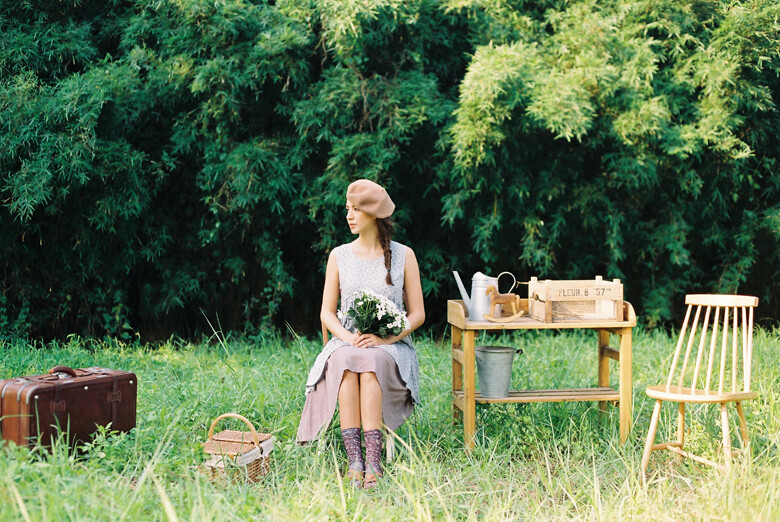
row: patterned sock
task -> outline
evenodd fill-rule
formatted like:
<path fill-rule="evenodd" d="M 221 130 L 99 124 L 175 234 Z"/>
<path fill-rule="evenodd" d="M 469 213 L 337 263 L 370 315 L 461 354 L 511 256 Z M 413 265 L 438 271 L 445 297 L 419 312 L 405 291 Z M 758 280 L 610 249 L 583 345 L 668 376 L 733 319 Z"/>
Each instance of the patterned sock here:
<path fill-rule="evenodd" d="M 383 472 L 381 464 L 381 458 L 383 442 L 383 435 L 380 429 L 376 429 L 374 430 L 368 430 L 364 431 L 364 435 L 366 450 L 367 471 L 376 475 L 377 476 L 382 476 Z"/>
<path fill-rule="evenodd" d="M 349 428 L 341 430 L 343 440 L 347 453 L 350 470 L 365 471 L 364 462 L 362 454 L 360 428 Z"/>

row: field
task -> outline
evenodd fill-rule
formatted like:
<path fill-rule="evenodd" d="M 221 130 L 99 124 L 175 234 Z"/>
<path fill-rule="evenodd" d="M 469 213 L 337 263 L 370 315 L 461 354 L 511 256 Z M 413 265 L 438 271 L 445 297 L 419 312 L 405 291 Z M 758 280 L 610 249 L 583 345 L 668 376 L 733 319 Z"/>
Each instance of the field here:
<path fill-rule="evenodd" d="M 780 393 L 780 365 L 777 361 L 778 332 L 760 329 L 755 332 L 754 383 L 761 396 L 745 407 L 753 438 L 751 459 L 739 459 L 727 474 L 656 451 L 646 483 L 639 476 L 639 462 L 652 408 L 643 387 L 662 381 L 674 338 L 660 330 L 634 333 L 634 426 L 626 446 L 619 443 L 617 413 L 611 409 L 601 420 L 595 403 L 478 407 L 478 444 L 471 454 L 464 453 L 461 426 L 453 426 L 450 399 L 451 367 L 447 345 L 417 336 L 423 403 L 398 434 L 402 448 L 377 491 L 352 491 L 340 477 L 346 466 L 338 430 L 331 430 L 319 444 L 301 448 L 293 442 L 303 401 L 303 380 L 320 346 L 313 340 L 258 336 L 250 339 L 218 339 L 197 346 L 173 340 L 156 346 L 128 345 L 79 339 L 43 346 L 8 340 L 0 344 L 0 378 L 41 373 L 60 363 L 73 367 L 100 366 L 132 370 L 139 376 L 138 427 L 129 434 L 100 433 L 93 443 L 74 451 L 59 443 L 52 451 L 5 448 L 0 463 L 0 519 L 7 520 L 309 520 L 332 519 L 442 520 L 580 519 L 656 519 L 777 520 L 780 516 Z M 276 437 L 270 475 L 257 485 L 212 483 L 197 467 L 204 458 L 200 449 L 211 420 L 225 411 L 239 412 Z M 514 366 L 513 387 L 592 386 L 595 379 L 595 339 L 586 333 L 526 333 L 488 340 L 525 349 Z M 715 455 L 720 434 L 715 409 L 695 409 L 688 443 L 693 451 Z M 665 408 L 659 439 L 672 425 L 672 407 Z"/>

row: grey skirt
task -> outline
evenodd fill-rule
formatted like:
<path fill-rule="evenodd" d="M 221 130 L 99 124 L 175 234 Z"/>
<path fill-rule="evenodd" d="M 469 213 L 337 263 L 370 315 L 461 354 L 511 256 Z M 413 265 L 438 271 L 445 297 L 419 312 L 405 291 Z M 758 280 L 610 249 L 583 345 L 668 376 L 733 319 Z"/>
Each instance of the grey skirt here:
<path fill-rule="evenodd" d="M 347 344 L 335 350 L 328 359 L 321 378 L 316 384 L 316 388 L 307 395 L 297 435 L 298 442 L 306 442 L 317 439 L 329 425 L 335 412 L 338 400 L 338 393 L 344 373 L 348 370 L 357 373 L 371 372 L 375 374 L 382 390 L 382 412 L 384 424 L 392 430 L 399 428 L 413 411 L 413 402 L 411 394 L 400 375 L 395 360 L 387 351 L 379 348 L 357 348 Z"/>

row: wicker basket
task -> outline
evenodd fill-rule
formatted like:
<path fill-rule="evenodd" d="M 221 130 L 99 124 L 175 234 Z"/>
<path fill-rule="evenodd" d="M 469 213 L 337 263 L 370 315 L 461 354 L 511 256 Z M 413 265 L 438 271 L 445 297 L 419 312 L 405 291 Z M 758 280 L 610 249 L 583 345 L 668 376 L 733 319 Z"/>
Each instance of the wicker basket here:
<path fill-rule="evenodd" d="M 269 453 L 273 446 L 273 439 L 270 434 L 257 432 L 252 424 L 243 416 L 233 413 L 226 413 L 217 417 L 213 422 L 209 430 L 207 442 L 203 446 L 204 453 L 212 455 L 202 466 L 212 478 L 224 478 L 235 481 L 245 480 L 253 482 L 269 472 Z M 228 417 L 236 418 L 242 421 L 249 427 L 251 431 L 224 430 L 214 435 L 215 425 L 221 420 Z"/>

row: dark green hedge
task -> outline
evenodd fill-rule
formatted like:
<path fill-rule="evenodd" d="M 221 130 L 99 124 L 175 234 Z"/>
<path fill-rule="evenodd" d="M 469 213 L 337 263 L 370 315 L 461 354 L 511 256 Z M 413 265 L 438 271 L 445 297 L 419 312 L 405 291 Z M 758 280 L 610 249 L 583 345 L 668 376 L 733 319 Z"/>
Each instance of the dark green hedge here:
<path fill-rule="evenodd" d="M 628 297 L 649 325 L 674 320 L 685 292 L 750 292 L 761 296 L 761 317 L 780 317 L 777 296 L 780 213 L 778 166 L 780 126 L 780 9 L 774 0 L 741 1 L 293 0 L 272 2 L 231 0 L 39 1 L 1 0 L 0 5 L 0 335 L 64 336 L 70 333 L 153 338 L 207 334 L 214 329 L 249 331 L 272 324 L 315 333 L 326 251 L 349 238 L 343 217 L 344 189 L 355 177 L 369 177 L 385 184 L 397 203 L 398 239 L 411 245 L 419 257 L 430 324 L 443 324 L 444 300 L 457 295 L 450 271 L 512 271 L 519 277 L 590 278 L 597 274 L 623 279 Z"/>

